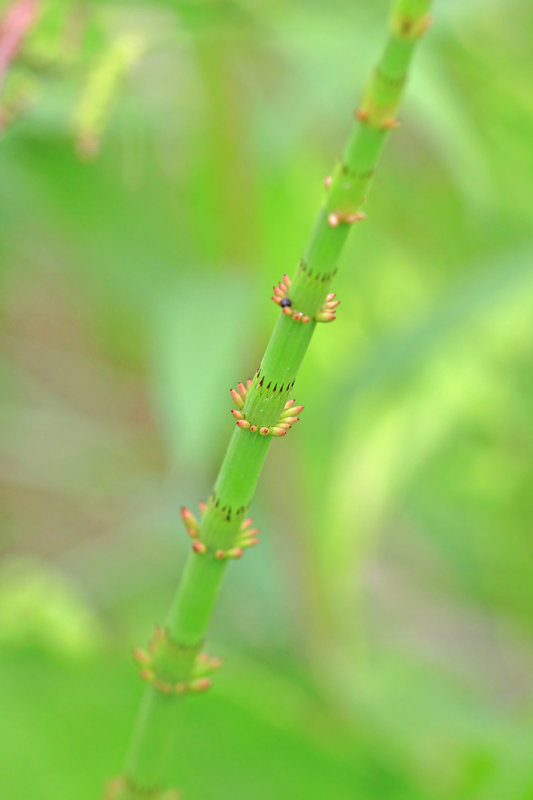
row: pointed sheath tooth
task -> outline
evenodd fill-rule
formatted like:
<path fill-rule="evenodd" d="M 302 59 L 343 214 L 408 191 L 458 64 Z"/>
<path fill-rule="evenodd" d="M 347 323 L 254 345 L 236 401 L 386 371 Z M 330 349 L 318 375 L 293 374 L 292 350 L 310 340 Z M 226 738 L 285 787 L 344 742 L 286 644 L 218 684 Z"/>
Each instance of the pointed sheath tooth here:
<path fill-rule="evenodd" d="M 252 539 L 256 539 L 259 533 L 259 529 L 257 528 L 247 530 L 240 534 L 237 541 L 237 546 L 245 546 L 245 543 Z"/>
<path fill-rule="evenodd" d="M 294 314 L 289 306 L 284 306 L 286 307 L 282 307 L 282 312 L 283 314 L 292 316 Z"/>
<path fill-rule="evenodd" d="M 231 389 L 230 392 L 232 398 L 235 403 L 238 407 L 241 410 L 244 406 L 244 400 L 242 396 L 235 389 Z"/>
<path fill-rule="evenodd" d="M 281 428 L 286 430 L 290 430 L 291 426 L 291 425 L 284 421 L 282 422 L 278 422 L 276 427 Z"/>
<path fill-rule="evenodd" d="M 326 299 L 327 301 L 332 300 L 336 297 L 336 293 L 328 293 Z"/>
<path fill-rule="evenodd" d="M 242 419 L 243 420 L 238 420 L 236 424 L 241 428 L 244 429 L 248 429 L 251 427 L 249 421 Z"/>
<path fill-rule="evenodd" d="M 200 514 L 203 516 L 205 512 L 207 504 L 203 501 L 202 500 L 199 504 Z"/>
<path fill-rule="evenodd" d="M 191 524 L 197 521 L 192 512 L 186 506 L 182 506 L 180 510 L 181 516 L 184 522 L 190 525 Z"/>
<path fill-rule="evenodd" d="M 274 296 L 272 296 L 271 299 L 272 300 L 277 304 L 280 305 L 281 299 Z"/>
<path fill-rule="evenodd" d="M 233 415 L 235 419 L 239 420 L 243 420 L 244 418 L 244 414 L 240 411 L 233 409 L 232 409 L 230 413 Z"/>
<path fill-rule="evenodd" d="M 298 405 L 300 406 L 295 406 L 291 407 L 282 413 L 281 418 L 285 420 L 289 417 L 296 415 L 300 413 L 304 410 L 304 406 L 302 405 Z"/>
<path fill-rule="evenodd" d="M 269 428 L 265 426 L 263 426 L 259 429 L 259 433 L 263 436 L 267 436 L 269 433 Z"/>
<path fill-rule="evenodd" d="M 252 382 L 252 379 L 247 379 L 246 384 L 247 390 L 249 390 L 251 386 Z"/>
<path fill-rule="evenodd" d="M 203 677 L 218 669 L 222 666 L 223 662 L 221 658 L 209 656 L 208 654 L 202 653 L 197 658 L 193 670 L 193 675 L 197 676 L 198 678 Z"/>
<path fill-rule="evenodd" d="M 289 416 L 282 416 L 280 419 L 280 424 L 281 422 L 285 423 L 289 423 L 291 425 L 299 421 L 299 417 Z"/>
<path fill-rule="evenodd" d="M 188 691 L 195 693 L 205 691 L 211 687 L 211 683 L 210 679 L 206 678 L 200 678 L 190 682 L 188 685 Z"/>
<path fill-rule="evenodd" d="M 195 517 L 189 509 L 183 506 L 180 511 L 182 519 L 186 528 L 188 532 L 191 530 L 198 532 L 200 527 L 198 522 Z"/>
<path fill-rule="evenodd" d="M 286 435 L 287 431 L 285 429 L 278 427 L 271 427 L 270 432 L 271 436 L 282 436 Z"/>
<path fill-rule="evenodd" d="M 189 536 L 194 539 L 199 535 L 199 529 L 189 528 L 186 529 Z"/>
<path fill-rule="evenodd" d="M 401 126 L 399 125 L 401 124 L 399 120 L 395 119 L 388 119 L 383 122 L 382 127 L 383 129 L 388 130 L 392 130 L 396 129 Z"/>
<path fill-rule="evenodd" d="M 255 531 L 251 531 L 245 536 L 239 538 L 236 543 L 238 547 L 245 548 L 249 547 L 259 542 L 259 539 L 257 535 L 258 531 L 257 528 Z"/>
<path fill-rule="evenodd" d="M 257 430 L 257 426 L 252 424 L 249 429 L 251 431 L 249 432 L 255 433 Z"/>
<path fill-rule="evenodd" d="M 283 282 L 287 288 L 290 288 L 291 284 L 291 280 L 287 274 L 285 272 L 283 275 Z"/>
<path fill-rule="evenodd" d="M 234 547 L 226 551 L 226 556 L 229 558 L 237 559 L 242 557 L 243 553 L 243 552 L 242 548 L 238 547 Z"/>
<path fill-rule="evenodd" d="M 141 649 L 136 647 L 133 651 L 133 656 L 136 661 L 141 664 L 150 664 L 151 660 L 150 655 Z"/>
<path fill-rule="evenodd" d="M 154 680 L 155 676 L 154 672 L 148 669 L 144 669 L 139 672 L 139 676 L 144 680 L 148 682 L 152 682 Z"/>
<path fill-rule="evenodd" d="M 252 518 L 248 518 L 244 520 L 241 525 L 241 530 L 244 530 L 248 528 L 252 525 L 253 525 L 253 520 Z"/>
<path fill-rule="evenodd" d="M 204 543 L 197 540 L 193 541 L 192 550 L 201 555 L 205 554 L 207 549 L 205 544 Z"/>
<path fill-rule="evenodd" d="M 225 552 L 223 550 L 219 550 L 215 552 L 215 557 L 220 560 L 225 558 L 226 556 Z"/>
<path fill-rule="evenodd" d="M 239 543 L 240 548 L 243 549 L 247 549 L 259 543 L 259 539 L 255 538 L 251 538 L 253 539 L 241 540 Z"/>
<path fill-rule="evenodd" d="M 247 389 L 246 388 L 242 382 L 239 382 L 238 385 L 238 391 L 243 398 L 245 397 L 247 393 Z"/>
<path fill-rule="evenodd" d="M 340 301 L 336 300 L 338 301 L 328 301 L 325 305 L 326 308 L 328 309 L 332 309 L 340 305 Z"/>
<path fill-rule="evenodd" d="M 285 404 L 284 409 L 287 409 L 291 407 L 295 402 L 295 400 L 293 399 L 289 399 Z"/>
<path fill-rule="evenodd" d="M 282 412 L 280 416 L 280 420 L 285 420 L 290 417 L 294 416 L 296 412 L 295 412 L 293 408 L 290 408 L 283 411 Z"/>
<path fill-rule="evenodd" d="M 303 322 L 301 323 L 306 323 L 310 322 L 310 317 L 307 315 L 303 315 L 301 321 Z"/>
<path fill-rule="evenodd" d="M 337 227 L 339 224 L 339 217 L 336 213 L 331 213 L 328 217 L 328 224 L 332 227 Z"/>

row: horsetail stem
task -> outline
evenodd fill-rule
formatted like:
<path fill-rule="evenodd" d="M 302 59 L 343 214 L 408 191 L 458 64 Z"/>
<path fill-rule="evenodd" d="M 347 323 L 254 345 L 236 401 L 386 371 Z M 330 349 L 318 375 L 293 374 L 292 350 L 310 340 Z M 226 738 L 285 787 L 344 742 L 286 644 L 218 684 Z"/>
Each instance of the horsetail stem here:
<path fill-rule="evenodd" d="M 150 684 L 143 699 L 127 763 L 125 776 L 112 784 L 107 797 L 117 800 L 170 800 L 174 795 L 164 788 L 165 764 L 175 723 L 175 707 L 178 696 L 206 689 L 210 683 L 207 674 L 220 664 L 200 652 L 228 560 L 242 557 L 246 548 L 257 543 L 257 531 L 246 516 L 272 438 L 286 435 L 302 410 L 292 396 L 296 376 L 318 322 L 333 322 L 338 301 L 328 289 L 337 271 L 338 259 L 352 224 L 364 219 L 363 207 L 379 157 L 389 132 L 398 126 L 396 116 L 416 42 L 428 28 L 430 0 L 394 0 L 391 13 L 388 38 L 383 54 L 367 85 L 341 158 L 325 182 L 326 196 L 316 219 L 308 245 L 292 279 L 285 276 L 274 289 L 273 299 L 282 309 L 260 365 L 254 377 L 231 390 L 236 424 L 213 491 L 206 504 L 202 504 L 200 520 L 185 508 L 181 513 L 188 533 L 194 541 L 164 628 L 157 631 L 148 653 L 136 651 L 143 678 Z"/>

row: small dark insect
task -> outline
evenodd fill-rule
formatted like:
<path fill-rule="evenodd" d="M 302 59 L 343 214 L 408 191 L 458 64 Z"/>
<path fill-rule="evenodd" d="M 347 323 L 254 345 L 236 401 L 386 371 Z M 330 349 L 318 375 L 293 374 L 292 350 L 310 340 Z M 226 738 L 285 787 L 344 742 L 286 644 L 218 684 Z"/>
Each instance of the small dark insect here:
<path fill-rule="evenodd" d="M 292 305 L 292 301 L 289 298 L 285 297 L 286 298 L 282 298 L 280 302 L 281 307 L 289 307 Z"/>

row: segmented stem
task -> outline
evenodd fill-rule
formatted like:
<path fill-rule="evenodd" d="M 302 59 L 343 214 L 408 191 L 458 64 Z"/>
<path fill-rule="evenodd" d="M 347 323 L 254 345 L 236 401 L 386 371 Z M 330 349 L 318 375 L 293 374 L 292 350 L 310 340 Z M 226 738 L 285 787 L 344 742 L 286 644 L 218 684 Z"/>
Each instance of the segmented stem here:
<path fill-rule="evenodd" d="M 362 218 L 361 208 L 365 200 L 381 150 L 390 130 L 397 126 L 396 115 L 416 41 L 427 28 L 430 0 L 395 0 L 391 14 L 389 37 L 381 58 L 368 83 L 341 158 L 326 184 L 326 198 L 318 214 L 308 245 L 289 285 L 291 305 L 309 318 L 308 324 L 300 324 L 288 313 L 280 314 L 260 366 L 246 393 L 238 415 L 259 429 L 275 426 L 292 392 L 298 371 L 322 311 L 350 225 Z M 212 493 L 207 503 L 198 534 L 201 545 L 196 544 L 188 559 L 173 603 L 166 621 L 166 635 L 185 652 L 190 649 L 191 657 L 181 677 L 185 681 L 203 640 L 228 561 L 211 556 L 216 551 L 227 551 L 234 546 L 256 486 L 272 438 L 236 425 Z M 164 780 L 164 765 L 174 723 L 177 695 L 166 696 L 149 686 L 142 704 L 126 768 L 127 798 L 145 797 L 153 789 L 155 798 L 163 795 L 159 787 Z"/>

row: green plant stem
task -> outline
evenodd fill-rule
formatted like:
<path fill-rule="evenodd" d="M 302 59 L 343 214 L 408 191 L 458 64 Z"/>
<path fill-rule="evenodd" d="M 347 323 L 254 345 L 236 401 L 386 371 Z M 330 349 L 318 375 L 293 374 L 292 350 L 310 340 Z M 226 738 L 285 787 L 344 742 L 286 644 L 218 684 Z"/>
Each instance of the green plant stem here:
<path fill-rule="evenodd" d="M 313 318 L 320 310 L 337 269 L 338 259 L 350 229 L 349 219 L 360 212 L 385 140 L 391 128 L 395 126 L 395 116 L 416 42 L 426 28 L 430 0 L 395 0 L 391 13 L 389 37 L 381 58 L 369 81 L 341 158 L 334 171 L 305 252 L 297 268 L 290 287 L 291 306 L 311 317 L 307 325 L 281 313 L 261 363 L 247 393 L 243 411 L 245 419 L 258 426 L 274 426 L 292 392 L 297 374 L 317 324 Z M 199 538 L 208 552 L 190 554 L 165 625 L 166 634 L 180 651 L 180 677 L 186 681 L 191 675 L 197 654 L 202 644 L 228 561 L 213 557 L 215 552 L 233 547 L 255 490 L 271 438 L 236 427 L 201 522 Z M 136 725 L 126 769 L 128 788 L 120 798 L 145 798 L 147 789 L 154 789 L 154 797 L 164 797 L 163 790 L 157 790 L 164 779 L 166 755 L 175 723 L 176 695 L 166 696 L 153 687 L 148 687 Z"/>

